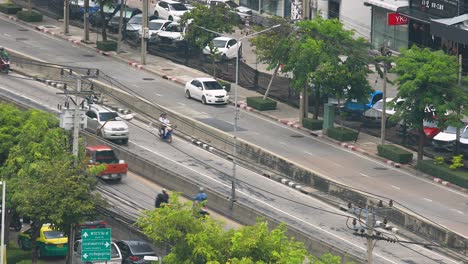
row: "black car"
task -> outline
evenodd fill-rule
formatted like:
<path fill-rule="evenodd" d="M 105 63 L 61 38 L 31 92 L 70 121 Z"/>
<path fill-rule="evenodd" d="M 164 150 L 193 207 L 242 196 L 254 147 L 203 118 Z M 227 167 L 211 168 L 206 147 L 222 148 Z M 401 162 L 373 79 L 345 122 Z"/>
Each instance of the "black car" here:
<path fill-rule="evenodd" d="M 156 256 L 155 252 L 149 243 L 143 241 L 129 240 L 120 240 L 115 242 L 119 248 L 122 254 L 122 264 L 149 264 L 152 262 L 144 260 L 144 256 Z"/>
<path fill-rule="evenodd" d="M 140 9 L 136 8 L 125 8 L 123 14 L 123 22 L 122 29 L 124 30 L 126 27 L 127 22 L 134 16 L 138 14 L 141 14 L 142 12 Z M 108 28 L 111 32 L 116 33 L 118 32 L 119 26 L 120 12 L 118 12 L 113 15 L 108 24 Z"/>
<path fill-rule="evenodd" d="M 86 221 L 75 225 L 75 240 L 77 240 L 81 239 L 81 234 L 83 229 L 88 229 L 103 228 L 107 228 L 108 226 L 107 222 L 103 220 L 95 220 L 91 221 Z"/>

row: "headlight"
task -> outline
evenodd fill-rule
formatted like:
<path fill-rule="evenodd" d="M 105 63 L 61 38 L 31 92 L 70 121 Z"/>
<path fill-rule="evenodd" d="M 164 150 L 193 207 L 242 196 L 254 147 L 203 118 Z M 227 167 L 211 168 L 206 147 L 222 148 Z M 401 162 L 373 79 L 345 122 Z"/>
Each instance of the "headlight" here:
<path fill-rule="evenodd" d="M 206 94 L 207 97 L 213 97 L 213 95 L 211 94 Z"/>

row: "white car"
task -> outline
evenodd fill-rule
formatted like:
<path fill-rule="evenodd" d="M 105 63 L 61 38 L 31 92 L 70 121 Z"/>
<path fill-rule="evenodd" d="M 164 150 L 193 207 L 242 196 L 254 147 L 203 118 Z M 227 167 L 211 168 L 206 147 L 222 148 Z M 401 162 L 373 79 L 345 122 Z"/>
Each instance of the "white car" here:
<path fill-rule="evenodd" d="M 229 101 L 229 97 L 226 90 L 224 88 L 217 80 L 207 77 L 202 78 L 196 78 L 191 80 L 186 83 L 185 88 L 185 95 L 187 99 L 193 98 L 199 100 L 204 104 L 227 104 Z"/>
<path fill-rule="evenodd" d="M 207 0 L 207 4 L 210 6 L 222 6 L 238 14 L 243 22 L 244 22 L 248 20 L 250 21 L 252 16 L 252 9 L 242 6 L 240 6 L 233 1 L 231 0 Z"/>
<path fill-rule="evenodd" d="M 383 98 L 382 100 L 377 101 L 374 105 L 363 113 L 364 118 L 372 120 L 380 120 L 382 115 L 383 102 Z M 395 100 L 392 98 L 387 97 L 386 100 L 386 110 L 385 112 L 387 117 L 395 114 L 396 111 L 393 106 L 390 105 L 391 102 Z M 402 99 L 397 99 L 396 104 L 401 104 L 404 100 Z"/>
<path fill-rule="evenodd" d="M 149 30 L 148 35 L 150 37 L 154 34 L 156 34 L 161 31 L 166 29 L 165 28 L 172 22 L 169 20 L 159 19 L 156 19 L 149 21 L 148 26 Z M 139 35 L 141 38 L 142 34 L 142 29 L 140 29 L 139 31 Z"/>
<path fill-rule="evenodd" d="M 113 242 L 111 242 L 111 259 L 107 261 L 98 261 L 100 262 L 93 261 L 92 263 L 95 264 L 121 264 L 122 262 L 122 254 L 120 250 L 117 245 Z M 73 261 L 73 263 L 79 264 L 82 263 L 91 263 L 90 261 L 85 261 L 81 260 L 86 258 L 82 255 L 82 240 L 78 240 L 74 242 Z"/>
<path fill-rule="evenodd" d="M 457 128 L 452 126 L 448 126 L 446 129 L 438 133 L 432 140 L 432 147 L 437 150 L 441 150 L 452 151 L 455 145 Z M 460 135 L 464 135 L 467 130 L 468 126 L 463 127 L 465 128 L 460 128 Z M 463 145 L 465 141 L 466 143 L 466 139 L 464 139 L 464 136 L 461 136 L 460 141 Z"/>
<path fill-rule="evenodd" d="M 182 15 L 189 11 L 189 9 L 183 4 L 179 2 L 170 0 L 162 0 L 164 1 L 160 1 L 155 5 L 154 14 L 160 18 L 167 19 L 173 21 L 179 21 Z"/>
<path fill-rule="evenodd" d="M 129 130 L 128 125 L 124 122 L 124 118 L 129 120 L 133 117 L 129 116 L 121 116 L 116 112 L 103 106 L 95 104 L 91 104 L 88 109 L 86 113 L 87 123 L 87 129 L 101 136 L 106 139 L 111 140 L 118 140 L 125 144 L 129 143 L 128 142 L 129 136 Z"/>
<path fill-rule="evenodd" d="M 213 48 L 216 55 L 218 55 L 221 60 L 224 60 L 236 58 L 236 56 L 238 53 L 240 58 L 242 55 L 242 42 L 237 42 L 237 40 L 233 38 L 225 37 L 217 37 L 212 40 L 213 44 Z M 207 45 L 203 50 L 203 54 L 208 55 L 212 54 L 211 53 L 209 45 Z"/>

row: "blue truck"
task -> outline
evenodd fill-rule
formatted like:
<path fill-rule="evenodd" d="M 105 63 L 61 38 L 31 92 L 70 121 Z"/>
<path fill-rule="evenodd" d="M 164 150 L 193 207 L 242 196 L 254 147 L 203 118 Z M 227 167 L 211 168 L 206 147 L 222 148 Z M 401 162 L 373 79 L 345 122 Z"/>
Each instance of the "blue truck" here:
<path fill-rule="evenodd" d="M 345 112 L 354 116 L 360 116 L 367 110 L 372 107 L 375 103 L 383 98 L 383 93 L 380 91 L 375 91 L 370 94 L 368 101 L 363 102 L 359 102 L 355 100 L 350 100 L 346 101 L 344 105 L 341 107 L 341 111 Z"/>

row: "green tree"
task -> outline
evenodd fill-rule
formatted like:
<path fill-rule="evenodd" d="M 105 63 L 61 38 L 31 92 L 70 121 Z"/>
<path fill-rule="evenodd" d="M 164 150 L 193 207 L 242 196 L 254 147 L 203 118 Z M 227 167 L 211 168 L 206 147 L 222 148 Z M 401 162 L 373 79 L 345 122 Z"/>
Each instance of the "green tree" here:
<path fill-rule="evenodd" d="M 251 43 L 255 47 L 255 51 L 258 61 L 268 64 L 267 70 L 275 69 L 264 95 L 263 99 L 266 99 L 268 95 L 274 78 L 277 74 L 280 66 L 288 61 L 289 54 L 292 46 L 290 42 L 291 38 L 290 35 L 293 34 L 294 30 L 291 24 L 283 18 L 279 17 L 272 17 L 272 25 L 281 25 L 277 29 L 267 31 L 252 38 Z"/>
<path fill-rule="evenodd" d="M 10 149 L 9 156 L 1 170 L 2 177 L 7 180 L 7 194 L 9 206 L 14 209 L 21 215 L 30 217 L 33 222 L 32 233 L 33 263 L 37 263 L 37 249 L 35 244 L 41 227 L 45 223 L 49 223 L 68 234 L 69 228 L 72 224 L 82 221 L 86 215 L 93 212 L 96 202 L 101 200 L 91 193 L 95 182 L 94 178 L 88 177 L 84 170 L 83 154 L 82 150 L 79 165 L 75 166 L 74 161 L 75 157 L 70 153 L 69 144 L 69 137 L 67 133 L 58 127 L 58 121 L 53 115 L 33 110 L 27 111 L 18 135 L 18 143 Z"/>
<path fill-rule="evenodd" d="M 456 57 L 445 54 L 441 51 L 434 52 L 428 49 L 424 49 L 414 46 L 410 49 L 403 50 L 400 57 L 396 58 L 396 66 L 393 70 L 398 76 L 396 80 L 399 87 L 397 97 L 405 100 L 400 104 L 395 105 L 396 112 L 393 118 L 403 120 L 411 127 L 415 128 L 418 132 L 419 138 L 417 159 L 422 161 L 423 153 L 424 139 L 423 122 L 427 117 L 426 107 L 430 106 L 440 115 L 438 125 L 442 128 L 448 124 L 444 122 L 444 118 L 455 120 L 460 117 L 455 115 L 458 111 L 457 105 L 461 104 L 452 102 L 458 98 L 466 98 L 463 94 L 461 87 L 457 85 L 457 62 Z"/>
<path fill-rule="evenodd" d="M 10 149 L 18 142 L 18 135 L 21 131 L 20 129 L 24 116 L 23 112 L 19 110 L 12 105 L 0 104 L 0 162 L 0 166 L 4 164 L 5 161 L 8 157 Z"/>
<path fill-rule="evenodd" d="M 369 94 L 370 88 L 368 84 L 364 81 L 367 74 L 366 65 L 371 61 L 367 51 L 367 45 L 364 39 L 354 37 L 354 32 L 349 30 L 344 29 L 343 24 L 339 21 L 335 19 L 324 19 L 318 16 L 316 19 L 301 21 L 296 24 L 297 29 L 295 34 L 291 35 L 292 40 L 289 41 L 292 45 L 288 61 L 285 65 L 284 70 L 293 72 L 292 86 L 298 91 L 303 91 L 305 95 L 313 83 L 314 85 L 315 94 L 314 113 L 314 118 L 317 120 L 321 103 L 322 92 L 327 96 L 330 92 L 334 96 L 338 95 L 346 99 L 361 99 Z M 348 59 L 340 65 L 340 56 L 344 56 Z M 305 117 L 306 111 L 302 110 L 300 118 Z"/>

